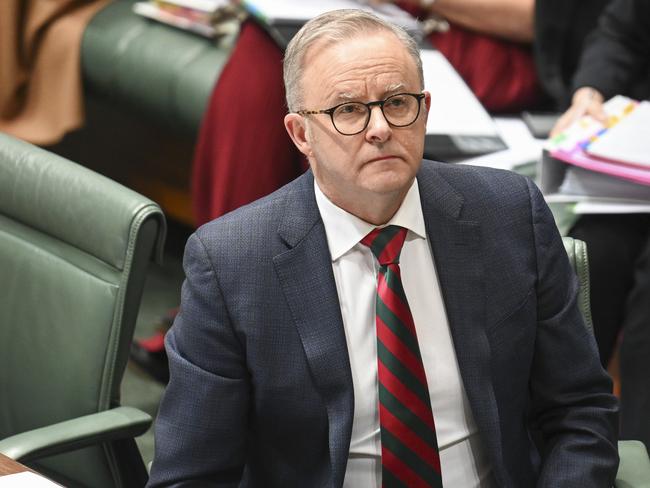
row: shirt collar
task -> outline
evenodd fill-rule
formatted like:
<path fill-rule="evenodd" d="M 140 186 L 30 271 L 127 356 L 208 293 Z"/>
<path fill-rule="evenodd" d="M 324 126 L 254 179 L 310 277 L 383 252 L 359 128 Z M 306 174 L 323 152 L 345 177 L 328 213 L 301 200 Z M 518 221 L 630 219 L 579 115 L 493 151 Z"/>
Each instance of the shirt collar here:
<path fill-rule="evenodd" d="M 324 224 L 332 262 L 337 260 L 355 246 L 364 237 L 376 227 L 344 210 L 333 203 L 325 196 L 314 178 L 314 186 L 317 205 Z M 398 210 L 386 225 L 397 225 L 405 228 L 412 232 L 416 237 L 426 239 L 426 231 L 417 181 L 415 178 L 411 186 Z"/>

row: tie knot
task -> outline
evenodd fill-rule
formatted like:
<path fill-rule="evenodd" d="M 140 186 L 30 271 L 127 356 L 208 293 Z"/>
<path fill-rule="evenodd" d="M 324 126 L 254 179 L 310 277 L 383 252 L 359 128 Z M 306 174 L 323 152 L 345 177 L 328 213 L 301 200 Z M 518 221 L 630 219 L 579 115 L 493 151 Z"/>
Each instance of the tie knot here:
<path fill-rule="evenodd" d="M 382 228 L 376 228 L 362 239 L 361 243 L 369 247 L 381 266 L 392 264 L 399 264 L 399 259 L 402 247 L 406 237 L 407 229 L 402 227 L 392 225 Z"/>

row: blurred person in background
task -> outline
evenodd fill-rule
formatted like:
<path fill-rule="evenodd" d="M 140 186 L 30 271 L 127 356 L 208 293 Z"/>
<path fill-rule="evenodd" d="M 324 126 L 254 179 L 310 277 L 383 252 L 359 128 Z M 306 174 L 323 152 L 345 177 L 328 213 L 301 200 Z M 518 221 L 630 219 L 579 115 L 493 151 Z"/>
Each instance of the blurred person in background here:
<path fill-rule="evenodd" d="M 650 382 L 647 375 L 650 370 L 650 214 L 617 214 L 613 215 L 587 215 L 580 217 L 568 234 L 587 242 L 590 264 L 591 286 L 591 306 L 594 328 L 603 366 L 610 362 L 620 335 L 621 438 L 642 440 L 650 449 Z M 574 79 L 572 103 L 553 131 L 554 136 L 584 115 L 590 115 L 606 124 L 603 102 L 615 95 L 621 94 L 637 99 L 647 99 L 650 95 L 650 3 L 646 0 L 616 0 L 602 13 L 597 30 L 588 38 Z"/>

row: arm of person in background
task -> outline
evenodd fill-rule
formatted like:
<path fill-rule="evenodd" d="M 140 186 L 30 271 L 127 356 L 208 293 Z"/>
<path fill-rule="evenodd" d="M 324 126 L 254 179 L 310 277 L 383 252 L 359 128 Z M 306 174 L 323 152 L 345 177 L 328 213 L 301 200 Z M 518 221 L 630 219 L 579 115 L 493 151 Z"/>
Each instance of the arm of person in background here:
<path fill-rule="evenodd" d="M 511 41 L 525 43 L 531 43 L 533 39 L 534 11 L 534 0 L 404 0 L 400 2 L 393 0 L 370 0 L 370 3 L 400 3 L 414 5 L 420 8 L 426 13 L 438 16 L 466 29 Z"/>
<path fill-rule="evenodd" d="M 551 136 L 558 134 L 581 116 L 587 114 L 605 122 L 605 115 L 602 109 L 602 102 L 617 94 L 626 94 L 647 68 L 650 57 L 650 3 L 646 0 L 614 0 L 604 11 L 600 18 L 598 28 L 586 41 L 580 63 L 574 79 L 575 90 L 571 106 L 560 119 L 552 131 Z"/>

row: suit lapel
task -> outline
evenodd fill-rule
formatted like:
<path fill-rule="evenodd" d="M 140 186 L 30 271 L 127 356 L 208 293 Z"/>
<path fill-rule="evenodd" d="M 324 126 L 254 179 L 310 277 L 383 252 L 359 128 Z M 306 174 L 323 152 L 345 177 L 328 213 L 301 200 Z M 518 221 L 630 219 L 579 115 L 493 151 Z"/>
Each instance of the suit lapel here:
<path fill-rule="evenodd" d="M 293 184 L 293 190 L 287 197 L 285 211 L 278 232 L 289 248 L 273 258 L 281 287 L 295 322 L 313 378 L 326 403 L 329 425 L 329 441 L 333 486 L 342 486 L 349 451 L 354 407 L 353 388 L 347 346 L 336 288 L 324 227 L 317 206 L 313 189 L 313 177 L 310 171 Z"/>
<path fill-rule="evenodd" d="M 351 435 L 354 406 L 352 379 L 345 335 L 324 227 L 317 206 L 313 190 L 313 177 L 310 171 L 296 181 L 286 201 L 285 211 L 278 230 L 288 249 L 274 257 L 274 263 L 281 287 L 295 322 L 313 378 L 326 403 L 329 425 L 329 443 L 333 486 L 341 486 L 344 478 Z M 485 285 L 480 226 L 478 222 L 462 220 L 463 197 L 440 175 L 440 167 L 426 165 L 421 169 L 418 179 L 427 232 L 431 245 L 462 378 L 473 414 L 492 464 L 495 477 L 500 485 L 505 483 L 504 475 L 498 467 L 503 465 L 499 455 L 502 451 L 498 411 L 491 377 L 490 350 L 485 328 Z"/>
<path fill-rule="evenodd" d="M 485 282 L 480 223 L 461 220 L 461 211 L 464 204 L 464 198 L 441 177 L 439 168 L 424 165 L 418 179 L 427 232 L 431 245 L 460 371 L 473 414 L 493 466 L 495 476 L 502 485 L 502 475 L 497 467 L 502 465 L 499 455 L 502 451 L 498 412 L 491 375 L 490 350 L 485 327 L 486 314 L 485 307 Z"/>

